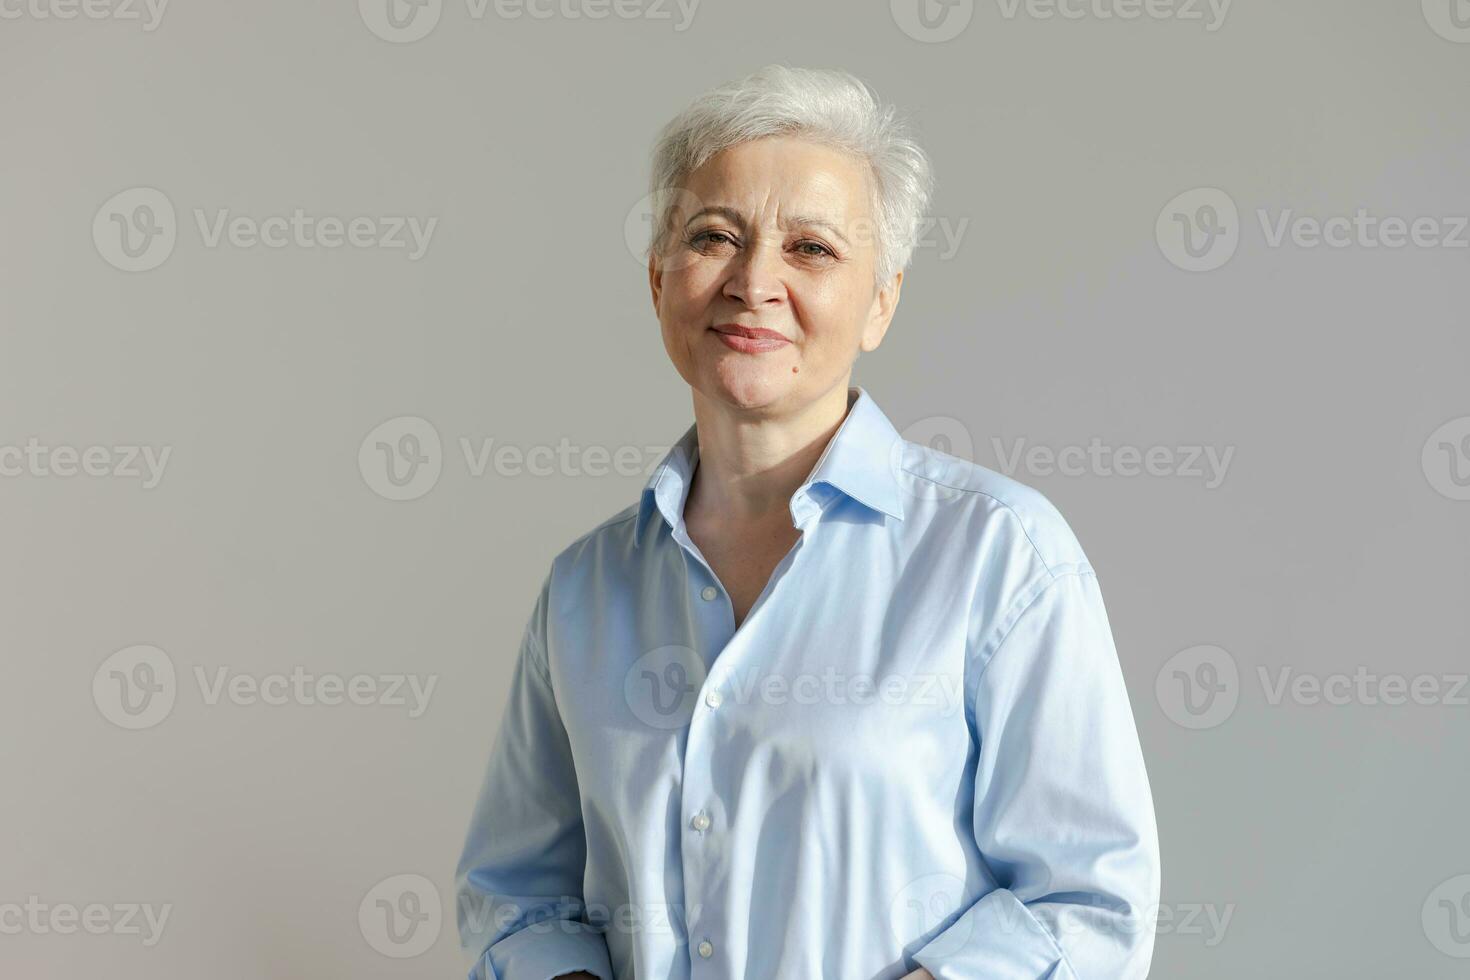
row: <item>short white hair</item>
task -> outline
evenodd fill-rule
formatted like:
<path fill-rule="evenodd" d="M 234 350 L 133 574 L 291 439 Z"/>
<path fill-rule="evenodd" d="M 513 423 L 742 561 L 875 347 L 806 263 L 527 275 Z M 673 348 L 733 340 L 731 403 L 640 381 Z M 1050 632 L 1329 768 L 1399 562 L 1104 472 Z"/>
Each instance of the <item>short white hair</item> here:
<path fill-rule="evenodd" d="M 663 127 L 653 149 L 649 188 L 654 220 L 649 249 L 663 254 L 678 193 L 689 174 L 723 149 L 768 135 L 797 137 L 851 152 L 865 159 L 870 169 L 876 253 L 875 283 L 880 289 L 909 264 L 920 222 L 928 208 L 934 185 L 931 162 L 894 106 L 882 103 L 868 86 L 848 71 L 770 65 L 704 93 Z"/>

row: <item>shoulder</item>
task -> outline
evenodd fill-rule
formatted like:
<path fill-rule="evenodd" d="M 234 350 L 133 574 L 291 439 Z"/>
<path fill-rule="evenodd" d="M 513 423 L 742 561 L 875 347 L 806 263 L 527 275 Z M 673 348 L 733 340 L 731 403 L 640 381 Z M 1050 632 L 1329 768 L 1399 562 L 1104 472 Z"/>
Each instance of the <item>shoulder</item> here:
<path fill-rule="evenodd" d="M 639 508 L 637 502 L 626 506 L 602 520 L 564 546 L 558 554 L 555 561 L 562 564 L 572 563 L 608 550 L 619 550 L 632 547 L 635 521 Z"/>
<path fill-rule="evenodd" d="M 544 589 L 551 593 L 569 597 L 608 572 L 610 564 L 625 565 L 634 561 L 634 528 L 639 504 L 634 503 L 605 518 L 561 547 L 553 558 L 547 571 Z"/>
<path fill-rule="evenodd" d="M 923 525 L 940 522 L 952 533 L 962 534 L 967 544 L 981 548 L 1012 567 L 1031 565 L 1036 576 L 1049 580 L 1073 572 L 1092 571 L 1077 534 L 1054 502 L 1036 488 L 983 465 L 922 444 L 905 440 L 898 477 L 904 489 L 904 506 L 918 517 Z"/>
<path fill-rule="evenodd" d="M 1077 534 L 1054 502 L 1036 488 L 984 466 L 926 446 L 906 444 L 902 472 L 921 523 L 920 534 L 931 533 L 934 522 L 944 527 L 946 536 L 961 541 L 970 561 L 969 641 L 978 669 L 971 677 L 981 676 L 996 650 L 1029 609 L 1037 608 L 1043 620 L 1089 630 L 1108 630 L 1096 576 Z M 1074 645 L 1079 656 L 1093 647 L 1079 642 Z"/>

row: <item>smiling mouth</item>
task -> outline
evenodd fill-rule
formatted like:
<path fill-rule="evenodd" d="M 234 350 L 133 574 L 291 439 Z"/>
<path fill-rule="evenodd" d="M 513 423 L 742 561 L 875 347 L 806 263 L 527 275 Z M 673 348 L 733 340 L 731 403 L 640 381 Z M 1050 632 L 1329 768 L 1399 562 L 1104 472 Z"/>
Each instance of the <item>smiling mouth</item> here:
<path fill-rule="evenodd" d="M 728 348 L 745 353 L 757 353 L 773 351 L 789 345 L 791 341 L 779 332 L 765 328 L 744 326 L 736 324 L 718 324 L 710 328 Z"/>

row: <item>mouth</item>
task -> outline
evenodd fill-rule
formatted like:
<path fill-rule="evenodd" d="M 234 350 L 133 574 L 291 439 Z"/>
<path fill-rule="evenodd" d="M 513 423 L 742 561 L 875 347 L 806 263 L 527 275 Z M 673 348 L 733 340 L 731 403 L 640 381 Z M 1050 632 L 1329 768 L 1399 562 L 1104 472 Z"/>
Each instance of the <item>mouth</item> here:
<path fill-rule="evenodd" d="M 746 353 L 757 353 L 773 351 L 789 345 L 791 341 L 781 333 L 767 328 L 749 327 L 731 323 L 713 325 L 711 329 L 726 346 L 734 350 Z"/>

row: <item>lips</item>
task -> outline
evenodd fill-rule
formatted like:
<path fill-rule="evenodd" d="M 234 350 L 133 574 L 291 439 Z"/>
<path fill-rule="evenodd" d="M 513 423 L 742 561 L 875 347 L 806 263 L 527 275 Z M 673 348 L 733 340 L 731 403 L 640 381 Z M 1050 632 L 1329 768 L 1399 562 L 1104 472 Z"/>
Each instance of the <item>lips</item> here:
<path fill-rule="evenodd" d="M 736 324 L 718 324 L 711 328 L 728 348 L 742 353 L 753 354 L 769 352 L 781 349 L 789 345 L 791 341 L 779 332 L 767 328 L 743 326 Z"/>
<path fill-rule="evenodd" d="M 759 339 L 789 342 L 785 336 L 777 331 L 760 327 L 751 327 L 734 324 L 718 324 L 711 328 L 723 335 L 744 337 L 752 339 Z"/>

